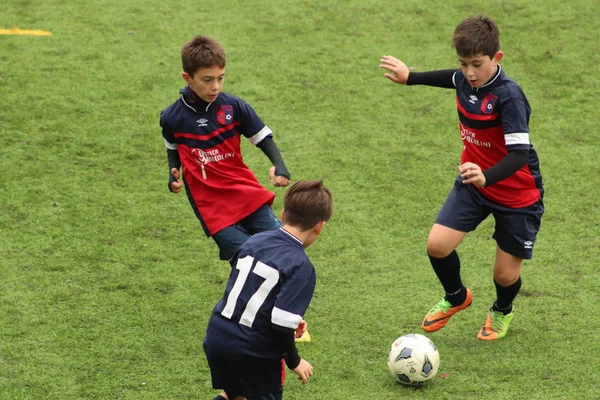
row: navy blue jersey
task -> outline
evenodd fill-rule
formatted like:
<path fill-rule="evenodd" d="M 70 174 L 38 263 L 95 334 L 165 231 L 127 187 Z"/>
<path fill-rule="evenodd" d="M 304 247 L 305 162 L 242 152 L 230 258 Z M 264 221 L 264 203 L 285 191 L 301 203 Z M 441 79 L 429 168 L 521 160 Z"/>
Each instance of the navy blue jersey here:
<path fill-rule="evenodd" d="M 272 134 L 271 130 L 265 125 L 250 105 L 237 97 L 221 92 L 213 103 L 208 103 L 199 98 L 190 88 L 181 89 L 181 98 L 161 112 L 160 123 L 165 144 L 168 150 L 177 150 L 182 164 L 183 177 L 192 207 L 201 217 L 210 235 L 243 219 L 265 204 L 272 205 L 275 195 L 260 184 L 252 172 L 242 160 L 240 136 L 248 138 L 252 144 L 256 145 Z"/>
<path fill-rule="evenodd" d="M 497 74 L 484 87 L 472 88 L 460 69 L 454 73 L 453 81 L 456 88 L 461 137 L 464 145 L 461 162 L 473 162 L 485 170 L 496 164 L 507 155 L 509 150 L 529 150 L 529 162 L 513 175 L 492 185 L 477 189 L 490 200 L 511 208 L 519 208 L 528 206 L 538 201 L 541 195 L 542 183 L 537 154 L 530 142 L 529 131 L 530 106 L 524 93 L 514 81 L 505 75 L 499 65 Z"/>
<path fill-rule="evenodd" d="M 261 358 L 282 358 L 290 347 L 294 347 L 293 334 L 301 321 L 314 293 L 316 278 L 314 267 L 305 253 L 302 242 L 281 228 L 277 230 L 259 233 L 250 238 L 238 251 L 232 262 L 232 269 L 223 298 L 216 304 L 208 325 L 205 343 L 210 346 L 217 346 L 222 352 Z"/>

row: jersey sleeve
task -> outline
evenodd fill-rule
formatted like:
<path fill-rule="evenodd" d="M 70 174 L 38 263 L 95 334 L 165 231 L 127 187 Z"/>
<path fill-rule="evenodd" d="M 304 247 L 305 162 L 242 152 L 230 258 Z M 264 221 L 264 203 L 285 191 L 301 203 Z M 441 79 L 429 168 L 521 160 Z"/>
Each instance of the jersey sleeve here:
<path fill-rule="evenodd" d="M 303 316 L 311 301 L 314 292 L 315 282 L 314 268 L 309 264 L 305 263 L 300 269 L 299 273 L 293 275 L 282 284 L 274 305 L 271 316 L 271 322 L 274 328 L 280 330 L 295 330 L 303 318 Z"/>
<path fill-rule="evenodd" d="M 508 150 L 526 149 L 530 149 L 530 143 L 528 121 L 528 106 L 522 99 L 516 98 L 509 98 L 508 100 L 502 103 L 502 107 L 500 112 L 500 116 L 502 123 L 506 146 Z"/>
<path fill-rule="evenodd" d="M 527 163 L 529 155 L 529 150 L 523 150 L 517 149 L 515 150 L 510 150 L 506 156 L 497 163 L 483 172 L 483 174 L 486 179 L 485 186 L 489 186 L 494 184 L 507 178 L 515 173 L 523 167 Z"/>
<path fill-rule="evenodd" d="M 445 70 L 439 70 L 423 72 L 410 72 L 407 81 L 407 85 L 424 85 L 445 88 L 456 88 L 455 79 L 456 70 L 452 69 L 447 69 Z"/>
<path fill-rule="evenodd" d="M 167 118 L 164 111 L 160 114 L 160 125 L 162 129 L 162 134 L 164 141 L 167 150 L 177 150 L 177 144 L 174 137 L 173 131 L 168 128 L 168 123 Z"/>
<path fill-rule="evenodd" d="M 256 145 L 269 135 L 272 135 L 272 131 L 267 127 L 250 105 L 240 99 L 237 104 L 239 111 L 240 119 L 239 132 L 247 138 L 248 138 L 253 145 Z"/>

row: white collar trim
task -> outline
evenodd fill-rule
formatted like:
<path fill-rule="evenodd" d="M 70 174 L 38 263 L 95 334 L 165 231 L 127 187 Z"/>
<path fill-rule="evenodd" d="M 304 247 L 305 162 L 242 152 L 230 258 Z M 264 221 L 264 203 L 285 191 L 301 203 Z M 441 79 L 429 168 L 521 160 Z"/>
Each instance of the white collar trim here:
<path fill-rule="evenodd" d="M 290 237 L 297 241 L 299 244 L 303 245 L 303 242 L 299 239 L 287 231 L 283 228 L 283 227 L 279 228 L 279 229 Z"/>
<path fill-rule="evenodd" d="M 181 98 L 185 106 L 186 106 L 191 109 L 195 112 L 197 112 L 197 110 L 193 107 L 188 104 L 185 100 L 184 96 L 182 94 Z M 212 103 L 208 103 L 206 107 L 205 112 L 207 112 Z"/>
<path fill-rule="evenodd" d="M 484 85 L 476 89 L 478 89 L 484 88 L 490 85 L 500 76 L 502 69 L 500 65 L 498 65 L 498 69 L 497 73 L 494 78 Z"/>

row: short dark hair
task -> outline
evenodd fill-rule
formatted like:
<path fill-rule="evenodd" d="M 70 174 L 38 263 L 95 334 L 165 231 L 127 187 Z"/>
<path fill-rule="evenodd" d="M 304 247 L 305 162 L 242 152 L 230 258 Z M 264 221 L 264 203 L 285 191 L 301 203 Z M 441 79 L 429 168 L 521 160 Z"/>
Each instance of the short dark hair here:
<path fill-rule="evenodd" d="M 207 36 L 196 36 L 195 38 L 183 45 L 181 53 L 183 70 L 192 77 L 199 69 L 216 67 L 225 68 L 226 62 L 226 58 L 225 51 L 217 41 Z"/>
<path fill-rule="evenodd" d="M 333 200 L 330 190 L 325 186 L 321 180 L 314 180 L 312 181 L 298 181 L 291 186 L 287 191 L 284 198 L 284 205 L 283 216 L 285 223 L 299 228 L 304 231 L 314 228 L 320 221 L 327 221 L 331 218 L 333 210 Z"/>
<path fill-rule="evenodd" d="M 499 36 L 499 30 L 494 20 L 489 17 L 481 15 L 476 15 L 463 20 L 456 28 L 453 37 L 453 44 L 459 56 L 466 57 L 471 57 L 480 54 L 486 55 L 493 58 L 500 49 Z"/>

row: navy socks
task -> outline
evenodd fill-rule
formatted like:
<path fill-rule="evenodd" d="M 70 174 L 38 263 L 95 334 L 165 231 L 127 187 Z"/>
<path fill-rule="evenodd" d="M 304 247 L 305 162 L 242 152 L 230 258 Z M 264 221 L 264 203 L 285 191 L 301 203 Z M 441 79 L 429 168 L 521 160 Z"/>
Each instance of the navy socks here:
<path fill-rule="evenodd" d="M 494 278 L 494 283 L 496 288 L 497 298 L 492 307 L 492 311 L 499 311 L 506 315 L 512 312 L 512 304 L 518 293 L 523 282 L 520 276 L 516 282 L 509 286 L 505 287 L 501 286 Z"/>
<path fill-rule="evenodd" d="M 460 258 L 455 250 L 444 258 L 436 258 L 429 255 L 429 258 L 432 266 L 446 293 L 445 299 L 454 306 L 462 304 L 466 298 L 466 289 L 463 284 L 460 275 Z"/>

